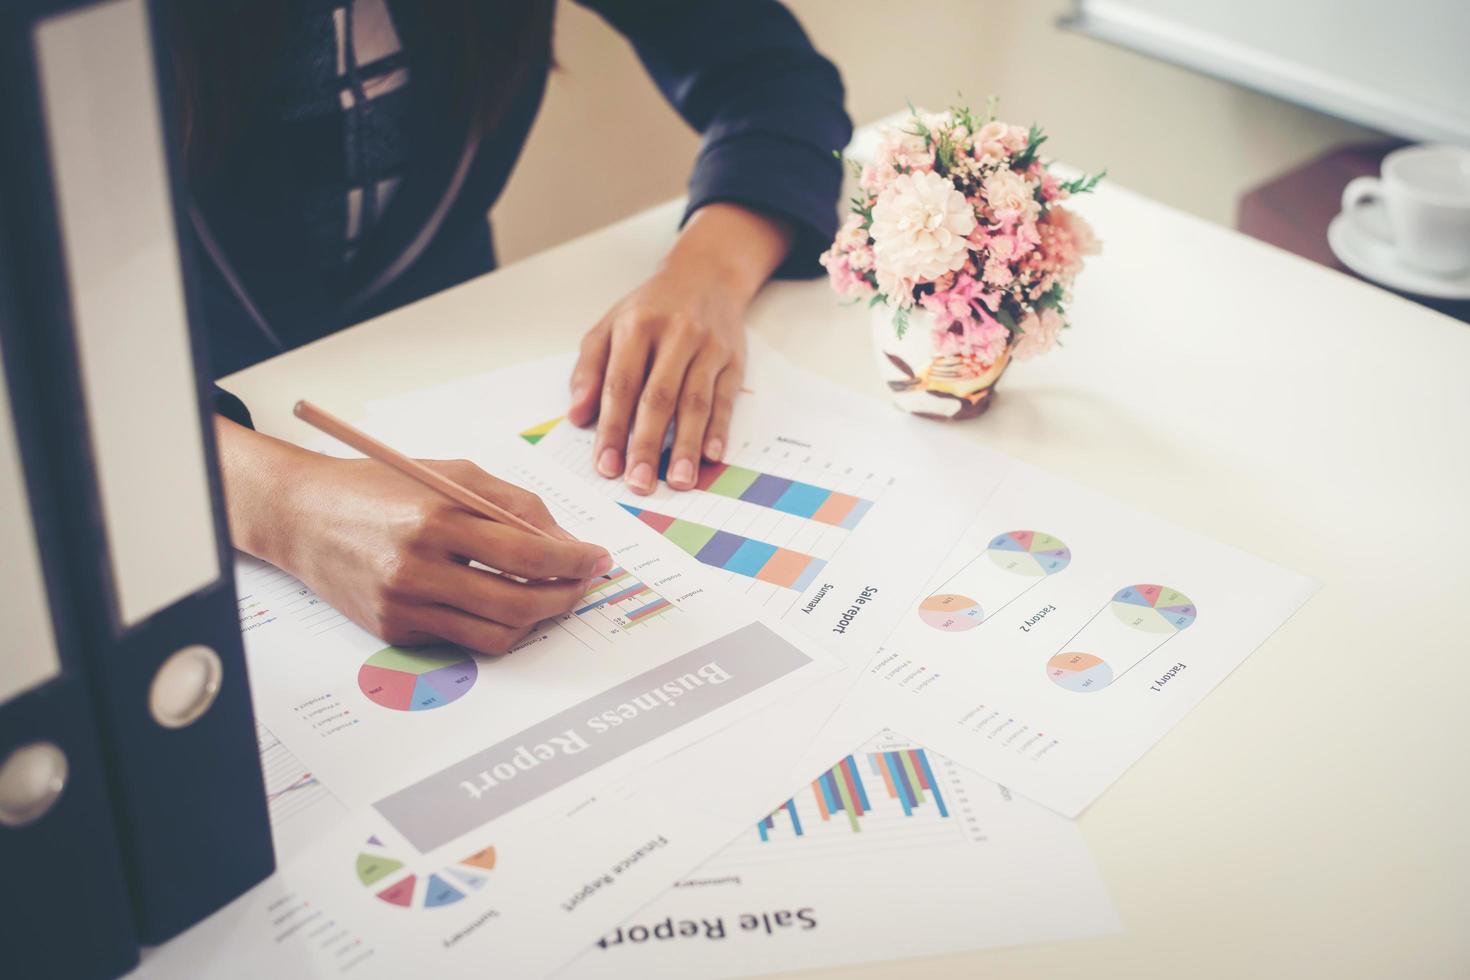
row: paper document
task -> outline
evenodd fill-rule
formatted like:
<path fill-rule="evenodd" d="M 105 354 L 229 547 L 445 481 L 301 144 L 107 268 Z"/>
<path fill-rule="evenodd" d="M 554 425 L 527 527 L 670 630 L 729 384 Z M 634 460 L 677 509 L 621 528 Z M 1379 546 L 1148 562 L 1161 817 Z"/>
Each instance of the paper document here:
<path fill-rule="evenodd" d="M 265 563 L 242 559 L 238 570 L 241 616 L 274 813 L 286 820 L 277 800 L 328 791 L 333 802 L 294 816 L 313 836 L 309 847 L 281 840 L 299 855 L 267 882 L 147 960 L 144 970 L 162 976 L 318 975 L 340 962 L 375 977 L 409 965 L 445 976 L 481 976 L 488 956 L 515 963 L 521 975 L 546 974 L 721 846 L 770 804 L 768 773 L 787 761 L 753 756 L 760 777 L 697 768 L 681 773 L 686 793 L 719 787 L 733 808 L 717 817 L 641 805 L 618 788 L 630 775 L 697 743 L 749 713 L 773 705 L 836 669 L 835 659 L 773 619 L 762 621 L 744 604 L 702 588 L 703 570 L 675 545 L 650 535 L 615 507 L 538 460 L 525 444 L 512 441 L 479 461 L 497 475 L 540 492 L 563 527 L 607 547 L 617 563 L 572 612 L 543 625 L 511 655 L 483 659 L 452 647 L 400 649 L 387 646 L 348 621 L 303 584 Z M 317 941 L 351 935 L 372 953 Z M 272 752 L 289 759 L 270 771 Z"/>
<path fill-rule="evenodd" d="M 1303 576 L 1163 522 L 1019 462 L 984 506 L 953 554 L 887 641 L 854 693 L 855 703 L 869 705 L 935 749 L 1066 815 L 1077 816 L 1308 599 L 1316 586 Z"/>
<path fill-rule="evenodd" d="M 742 976 L 954 952 L 1003 945 L 1088 937 L 1119 931 L 1118 918 L 1076 825 L 889 731 L 842 758 L 709 861 L 606 936 L 560 977 L 713 977 Z"/>

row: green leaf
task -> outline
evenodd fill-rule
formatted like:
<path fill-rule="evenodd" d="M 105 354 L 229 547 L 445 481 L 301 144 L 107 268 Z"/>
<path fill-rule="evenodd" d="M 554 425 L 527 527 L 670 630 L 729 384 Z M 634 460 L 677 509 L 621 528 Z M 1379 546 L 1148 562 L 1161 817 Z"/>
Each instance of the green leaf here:
<path fill-rule="evenodd" d="M 1012 163 L 1012 169 L 1023 169 L 1033 162 L 1042 143 L 1046 142 L 1048 138 L 1037 124 L 1032 124 L 1028 133 L 1028 144 Z"/>
<path fill-rule="evenodd" d="M 1101 180 L 1105 178 L 1108 170 L 1104 170 L 1094 175 L 1082 175 L 1071 181 L 1063 182 L 1059 186 L 1070 194 L 1088 193 L 1094 190 Z"/>
<path fill-rule="evenodd" d="M 880 293 L 878 293 L 871 298 L 868 304 L 868 308 L 871 309 L 881 303 L 886 302 L 886 296 Z"/>
<path fill-rule="evenodd" d="M 897 339 L 902 340 L 907 332 L 909 325 L 909 312 L 907 308 L 900 306 L 896 306 L 893 318 L 893 323 L 896 333 Z"/>

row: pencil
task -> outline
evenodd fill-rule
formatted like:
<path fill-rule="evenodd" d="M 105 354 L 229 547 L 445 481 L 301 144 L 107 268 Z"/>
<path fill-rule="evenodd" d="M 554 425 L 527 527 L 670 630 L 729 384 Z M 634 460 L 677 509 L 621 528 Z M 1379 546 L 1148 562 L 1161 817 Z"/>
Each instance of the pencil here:
<path fill-rule="evenodd" d="M 409 457 L 308 401 L 300 399 L 292 409 L 296 417 L 369 457 L 387 465 L 446 497 L 465 509 L 487 519 L 509 525 L 529 533 L 550 539 L 552 535 L 455 481 Z"/>

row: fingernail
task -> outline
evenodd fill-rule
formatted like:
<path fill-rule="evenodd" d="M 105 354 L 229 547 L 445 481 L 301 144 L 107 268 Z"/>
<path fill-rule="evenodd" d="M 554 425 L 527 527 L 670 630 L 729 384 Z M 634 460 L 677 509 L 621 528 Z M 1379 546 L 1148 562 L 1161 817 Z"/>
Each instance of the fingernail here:
<path fill-rule="evenodd" d="M 597 461 L 597 470 L 604 478 L 615 478 L 621 470 L 621 457 L 619 451 L 609 446 L 601 452 Z"/>
<path fill-rule="evenodd" d="M 604 575 L 612 569 L 613 565 L 613 561 L 610 555 L 604 554 L 593 564 L 590 575 L 595 578 Z"/>
<path fill-rule="evenodd" d="M 574 405 L 580 404 L 586 397 L 590 387 L 584 384 L 573 388 L 571 396 L 571 400 Z"/>
<path fill-rule="evenodd" d="M 651 465 L 646 462 L 641 462 L 634 466 L 628 477 L 628 484 L 636 490 L 651 490 L 653 485 L 653 471 Z"/>
<path fill-rule="evenodd" d="M 693 481 L 693 465 L 689 460 L 680 458 L 674 462 L 669 472 L 668 482 L 681 488 L 685 488 L 691 485 Z"/>
<path fill-rule="evenodd" d="M 723 440 L 720 437 L 716 436 L 711 438 L 706 442 L 705 453 L 706 457 L 712 461 L 720 461 L 724 448 Z"/>

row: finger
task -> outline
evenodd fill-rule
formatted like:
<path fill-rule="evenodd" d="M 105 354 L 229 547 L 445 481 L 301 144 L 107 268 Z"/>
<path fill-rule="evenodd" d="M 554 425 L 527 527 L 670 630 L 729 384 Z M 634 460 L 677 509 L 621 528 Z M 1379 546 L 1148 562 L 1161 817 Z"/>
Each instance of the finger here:
<path fill-rule="evenodd" d="M 430 563 L 420 572 L 417 590 L 422 603 L 456 608 L 480 618 L 518 629 L 526 628 L 569 611 L 587 593 L 587 580 L 567 579 L 529 583 L 518 583 L 495 573 L 443 560 Z"/>
<path fill-rule="evenodd" d="M 515 628 L 487 620 L 448 606 L 427 605 L 419 607 L 411 613 L 414 629 L 483 654 L 498 656 L 511 650 L 531 632 L 531 627 Z"/>
<path fill-rule="evenodd" d="M 603 574 L 613 566 L 612 558 L 605 549 L 592 544 L 540 537 L 511 526 L 490 521 L 458 509 L 446 508 L 424 530 L 424 540 L 428 546 L 446 555 L 465 560 L 472 560 L 492 569 L 528 579 L 554 578 L 580 580 Z"/>
<path fill-rule="evenodd" d="M 686 374 L 699 350 L 698 336 L 692 331 L 676 330 L 668 342 L 661 344 L 655 355 L 654 364 L 638 400 L 636 415 L 627 450 L 627 485 L 638 494 L 651 493 L 657 485 L 659 462 L 665 437 L 678 402 Z"/>
<path fill-rule="evenodd" d="M 647 327 L 631 328 L 621 330 L 613 329 L 610 342 L 610 353 L 602 387 L 597 439 L 594 451 L 596 470 L 605 478 L 614 478 L 623 473 L 628 430 L 638 395 L 643 389 L 651 347 L 652 329 Z"/>
<path fill-rule="evenodd" d="M 578 540 L 557 524 L 542 500 L 537 494 L 491 475 L 468 460 L 423 461 L 475 493 L 500 506 L 533 525 L 563 540 L 572 541 Z"/>
<path fill-rule="evenodd" d="M 727 363 L 723 355 L 707 349 L 696 357 L 685 378 L 679 401 L 674 438 L 666 480 L 670 487 L 677 490 L 691 489 L 696 483 L 701 452 L 714 401 L 716 380 Z"/>
<path fill-rule="evenodd" d="M 610 323 L 605 319 L 587 333 L 582 340 L 579 357 L 570 379 L 571 399 L 567 417 L 577 426 L 584 427 L 596 418 L 603 378 L 608 359 L 610 344 Z"/>
<path fill-rule="evenodd" d="M 740 390 L 743 379 L 743 366 L 733 361 L 720 375 L 715 385 L 711 416 L 704 436 L 704 457 L 713 462 L 721 462 L 728 446 L 729 430 L 735 400 Z"/>

